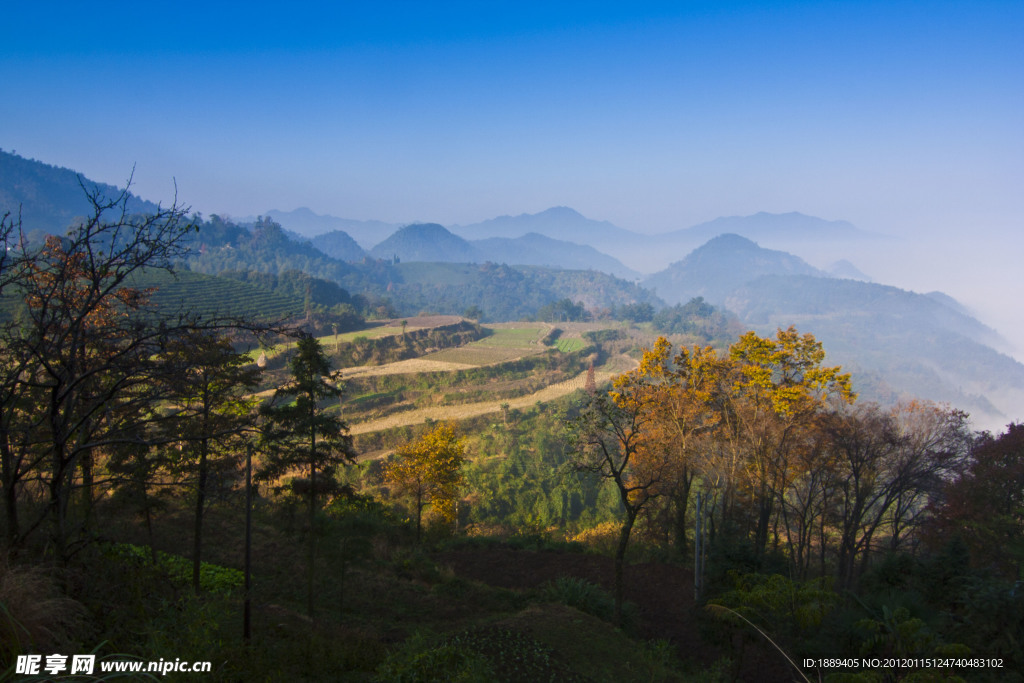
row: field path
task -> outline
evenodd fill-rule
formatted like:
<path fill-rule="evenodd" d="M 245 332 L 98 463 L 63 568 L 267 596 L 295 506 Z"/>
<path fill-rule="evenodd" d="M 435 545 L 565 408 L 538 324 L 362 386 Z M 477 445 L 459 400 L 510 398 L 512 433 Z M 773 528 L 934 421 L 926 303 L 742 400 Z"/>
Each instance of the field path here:
<path fill-rule="evenodd" d="M 511 409 L 518 409 L 532 406 L 539 401 L 547 403 L 584 387 L 587 372 L 583 372 L 572 379 L 551 385 L 531 394 L 515 398 L 449 406 L 438 406 L 401 412 L 373 421 L 350 424 L 350 434 L 363 434 L 395 427 L 423 423 L 429 418 L 436 421 L 464 419 L 486 414 L 500 412 L 502 404 L 507 403 Z M 602 370 L 595 371 L 595 381 L 599 384 L 607 381 L 620 372 Z"/>

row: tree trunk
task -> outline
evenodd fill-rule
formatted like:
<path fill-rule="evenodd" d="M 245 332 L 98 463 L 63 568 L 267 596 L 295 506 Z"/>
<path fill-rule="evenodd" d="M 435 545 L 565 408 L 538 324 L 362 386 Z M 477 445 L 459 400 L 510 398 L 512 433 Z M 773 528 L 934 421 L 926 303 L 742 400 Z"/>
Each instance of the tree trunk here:
<path fill-rule="evenodd" d="M 616 550 L 614 569 L 615 573 L 614 580 L 614 620 L 617 627 L 622 628 L 622 612 L 624 589 L 624 566 L 625 556 L 630 537 L 632 527 L 636 519 L 637 511 L 627 508 L 627 517 L 620 531 L 620 537 L 618 546 Z"/>
<path fill-rule="evenodd" d="M 198 465 L 198 475 L 194 525 L 192 582 L 194 591 L 199 594 L 201 587 L 201 560 L 202 532 L 207 480 L 207 439 L 202 439 L 200 443 L 200 453 Z"/>

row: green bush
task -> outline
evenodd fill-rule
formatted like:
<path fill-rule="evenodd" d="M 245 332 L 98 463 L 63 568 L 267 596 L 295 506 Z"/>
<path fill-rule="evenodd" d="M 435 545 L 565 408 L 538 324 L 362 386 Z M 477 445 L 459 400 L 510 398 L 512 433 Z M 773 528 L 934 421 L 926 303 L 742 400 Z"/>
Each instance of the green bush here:
<path fill-rule="evenodd" d="M 200 568 L 200 588 L 206 592 L 227 594 L 244 584 L 244 573 L 238 570 L 201 561 Z M 192 560 L 160 551 L 155 552 L 155 568 L 165 573 L 172 582 L 184 586 L 190 585 L 192 580 L 193 566 Z M 108 548 L 109 553 L 127 563 L 146 564 L 153 564 L 154 555 L 149 548 L 131 544 L 111 544 Z"/>
<path fill-rule="evenodd" d="M 547 600 L 564 604 L 596 617 L 610 623 L 614 623 L 614 599 L 612 595 L 599 586 L 581 578 L 564 576 L 546 584 L 543 589 L 543 595 Z M 630 631 L 638 621 L 637 607 L 633 604 L 626 601 L 623 605 L 623 630 Z"/>

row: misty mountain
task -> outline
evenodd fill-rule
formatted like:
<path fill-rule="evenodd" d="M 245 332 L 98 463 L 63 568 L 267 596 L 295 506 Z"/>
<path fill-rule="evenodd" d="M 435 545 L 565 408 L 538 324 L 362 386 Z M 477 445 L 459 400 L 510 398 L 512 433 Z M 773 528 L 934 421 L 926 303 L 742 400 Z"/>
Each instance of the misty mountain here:
<path fill-rule="evenodd" d="M 340 218 L 329 215 L 318 215 L 308 208 L 301 207 L 289 212 L 271 210 L 265 214 L 283 227 L 307 238 L 313 238 L 334 231 L 343 231 L 351 237 L 364 249 L 368 250 L 398 229 L 400 225 L 374 220 L 364 221 Z"/>
<path fill-rule="evenodd" d="M 425 311 L 446 314 L 460 314 L 471 306 L 479 306 L 488 322 L 534 318 L 540 308 L 564 299 L 583 303 L 586 308 L 596 310 L 645 303 L 659 309 L 663 304 L 651 292 L 634 284 L 594 270 L 570 270 L 537 266 L 514 266 L 489 262 L 478 264 L 468 263 L 403 262 L 389 266 L 395 278 L 388 285 L 386 294 L 402 315 Z"/>
<path fill-rule="evenodd" d="M 733 234 L 726 234 L 714 238 L 665 270 L 648 277 L 642 284 L 646 287 L 654 289 L 660 297 L 670 303 L 682 303 L 699 296 L 713 304 L 721 304 L 733 290 L 760 276 L 774 274 L 791 274 L 825 276 L 823 272 L 811 266 L 799 258 L 785 252 L 763 249 L 749 239 Z"/>
<path fill-rule="evenodd" d="M 755 215 L 723 217 L 664 235 L 668 239 L 682 238 L 698 245 L 716 236 L 728 233 L 740 235 L 761 244 L 793 243 L 845 240 L 855 240 L 871 238 L 875 234 L 860 230 L 847 221 L 838 220 L 832 221 L 796 212 L 781 214 L 760 212 Z"/>
<path fill-rule="evenodd" d="M 468 239 L 475 240 L 491 238 L 516 238 L 534 233 L 558 240 L 591 246 L 607 253 L 608 248 L 630 243 L 644 236 L 618 227 L 607 221 L 598 221 L 587 218 L 569 207 L 554 207 L 536 214 L 521 214 L 517 216 L 502 216 L 471 225 L 452 227 L 452 231 Z"/>
<path fill-rule="evenodd" d="M 628 268 L 616 259 L 598 251 L 592 247 L 554 239 L 535 233 L 530 233 L 515 239 L 497 237 L 470 241 L 485 260 L 497 263 L 505 263 L 513 265 L 536 265 L 557 267 L 576 270 L 593 269 L 625 279 L 636 279 L 640 274 Z"/>
<path fill-rule="evenodd" d="M 312 238 L 309 242 L 320 251 L 326 255 L 339 260 L 352 262 L 361 260 L 368 254 L 349 234 L 341 230 L 335 230 Z"/>
<path fill-rule="evenodd" d="M 733 291 L 725 300 L 725 305 L 761 334 L 772 334 L 777 328 L 795 325 L 800 331 L 813 333 L 829 353 L 828 363 L 837 363 L 854 372 L 858 390 L 867 398 L 880 399 L 919 396 L 953 405 L 991 418 L 1001 418 L 1001 411 L 1016 412 L 1015 402 L 1024 397 L 1024 365 L 990 347 L 1002 341 L 995 331 L 963 312 L 963 307 L 945 294 L 920 294 L 873 283 L 798 275 L 767 275 L 751 281 Z"/>
<path fill-rule="evenodd" d="M 472 263 L 485 261 L 477 249 L 464 239 L 453 234 L 437 223 L 409 225 L 400 229 L 369 251 L 373 258 L 390 259 L 397 256 L 400 261 Z"/>
<path fill-rule="evenodd" d="M 858 280 L 871 283 L 872 279 L 861 271 L 849 261 L 844 258 L 830 265 L 827 271 L 829 275 L 836 278 L 840 278 Z"/>
<path fill-rule="evenodd" d="M 21 215 L 23 230 L 27 233 L 63 234 L 76 217 L 86 217 L 92 213 L 92 207 L 85 192 L 94 193 L 111 200 L 120 196 L 122 190 L 111 185 L 90 180 L 72 170 L 25 158 L 13 153 L 0 150 L 0 215 L 9 211 L 13 216 Z M 129 194 L 128 209 L 130 213 L 155 213 L 160 209 L 157 205 Z"/>

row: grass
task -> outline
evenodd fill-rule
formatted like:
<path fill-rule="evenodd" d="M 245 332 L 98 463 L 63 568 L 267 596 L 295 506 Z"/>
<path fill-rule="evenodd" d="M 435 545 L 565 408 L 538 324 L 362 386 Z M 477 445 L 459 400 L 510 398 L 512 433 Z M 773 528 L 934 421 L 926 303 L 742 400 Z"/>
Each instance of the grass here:
<path fill-rule="evenodd" d="M 479 366 L 491 365 L 508 361 L 524 356 L 543 352 L 544 348 L 536 343 L 542 328 L 538 326 L 518 327 L 494 327 L 484 326 L 492 332 L 489 336 L 457 348 L 445 349 L 422 357 L 428 360 L 456 363 Z"/>
<path fill-rule="evenodd" d="M 403 333 L 402 328 L 397 326 L 377 326 L 356 331 L 341 333 L 336 338 L 333 333 L 317 337 L 318 342 L 329 352 L 333 351 L 335 343 L 348 343 L 360 338 L 378 338 Z M 297 341 L 277 343 L 266 350 L 269 357 L 285 352 L 296 346 Z M 247 353 L 254 360 L 258 358 L 262 350 L 258 348 Z"/>
<path fill-rule="evenodd" d="M 535 345 L 542 328 L 537 326 L 530 327 L 490 328 L 494 334 L 470 344 L 469 346 L 498 347 L 513 347 L 528 348 Z"/>
<path fill-rule="evenodd" d="M 586 347 L 586 343 L 580 338 L 559 338 L 554 346 L 561 352 L 566 353 L 570 353 L 581 350 Z"/>

